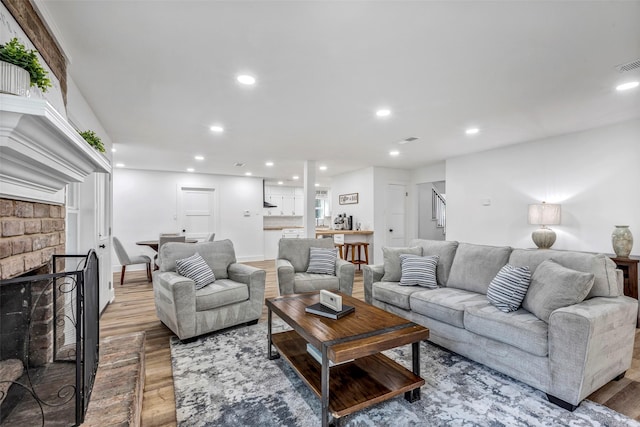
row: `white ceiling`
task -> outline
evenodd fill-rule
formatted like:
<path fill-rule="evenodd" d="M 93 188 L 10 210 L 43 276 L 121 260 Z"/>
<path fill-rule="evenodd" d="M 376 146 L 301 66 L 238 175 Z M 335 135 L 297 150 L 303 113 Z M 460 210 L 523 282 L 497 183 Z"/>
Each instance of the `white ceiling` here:
<path fill-rule="evenodd" d="M 605 125 L 640 116 L 640 89 L 618 94 L 614 85 L 640 76 L 639 70 L 621 74 L 614 66 L 640 58 L 640 1 L 133 1 L 48 1 L 39 3 L 53 19 L 62 45 L 70 59 L 69 72 L 116 145 L 114 160 L 132 168 L 181 171 L 193 166 L 197 172 L 239 175 L 249 172 L 270 179 L 290 179 L 293 174 L 303 174 L 303 160 L 315 160 L 329 169 L 318 173 L 318 181 L 325 186 L 330 176 L 370 166 L 411 169 L 462 154 Z M 243 87 L 234 80 L 238 73 L 251 73 L 258 79 L 255 87 Z M 381 120 L 373 113 L 382 106 L 392 109 L 392 116 Z M 219 136 L 208 129 L 212 124 L 222 124 L 226 131 Z M 465 136 L 464 130 L 473 125 L 482 131 L 473 137 Z M 400 146 L 397 142 L 413 135 L 420 140 Z M 401 155 L 392 159 L 387 152 L 399 148 Z M 207 157 L 202 163 L 192 159 L 197 153 Z M 263 165 L 267 159 L 276 163 L 272 168 Z"/>

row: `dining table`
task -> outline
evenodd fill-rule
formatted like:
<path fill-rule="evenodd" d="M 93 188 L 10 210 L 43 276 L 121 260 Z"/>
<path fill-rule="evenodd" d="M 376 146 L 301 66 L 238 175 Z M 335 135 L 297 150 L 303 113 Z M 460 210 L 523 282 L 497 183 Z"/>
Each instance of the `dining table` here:
<path fill-rule="evenodd" d="M 138 241 L 137 240 L 136 245 L 145 246 L 147 246 L 154 250 L 154 251 L 158 252 L 158 250 L 159 240 L 144 240 L 142 241 Z M 193 239 L 185 239 L 185 243 L 197 243 L 198 241 L 199 240 Z"/>

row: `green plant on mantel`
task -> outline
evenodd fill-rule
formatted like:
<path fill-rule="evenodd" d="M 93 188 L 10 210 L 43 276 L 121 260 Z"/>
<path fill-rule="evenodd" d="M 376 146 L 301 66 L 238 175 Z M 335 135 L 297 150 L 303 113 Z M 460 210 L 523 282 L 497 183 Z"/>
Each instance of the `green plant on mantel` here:
<path fill-rule="evenodd" d="M 86 142 L 97 150 L 103 153 L 106 151 L 104 146 L 100 138 L 96 135 L 94 131 L 90 130 L 84 131 L 79 133 L 85 140 Z"/>
<path fill-rule="evenodd" d="M 10 63 L 24 69 L 30 73 L 30 86 L 37 86 L 45 93 L 48 88 L 52 86 L 50 79 L 48 77 L 48 71 L 43 68 L 38 59 L 37 51 L 28 49 L 15 38 L 0 46 L 0 60 Z"/>

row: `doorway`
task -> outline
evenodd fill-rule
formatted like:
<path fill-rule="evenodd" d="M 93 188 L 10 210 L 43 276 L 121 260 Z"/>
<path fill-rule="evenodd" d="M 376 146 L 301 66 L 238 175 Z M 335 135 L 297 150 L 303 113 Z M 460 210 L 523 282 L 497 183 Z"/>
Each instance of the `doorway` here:
<path fill-rule="evenodd" d="M 386 228 L 386 246 L 395 247 L 400 247 L 405 246 L 406 242 L 405 229 L 406 231 L 406 214 L 405 216 L 407 194 L 405 185 L 393 184 L 387 185 L 387 192 L 386 199 L 387 203 Z"/>
<path fill-rule="evenodd" d="M 202 241 L 206 240 L 210 233 L 216 232 L 216 218 L 218 217 L 217 210 L 216 193 L 214 188 L 179 187 L 178 192 L 178 217 L 180 229 L 186 238 Z"/>

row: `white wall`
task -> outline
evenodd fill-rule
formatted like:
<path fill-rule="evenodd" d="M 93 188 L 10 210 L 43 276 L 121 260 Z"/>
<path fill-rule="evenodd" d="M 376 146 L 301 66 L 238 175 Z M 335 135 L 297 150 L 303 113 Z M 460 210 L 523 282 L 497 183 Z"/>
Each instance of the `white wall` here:
<path fill-rule="evenodd" d="M 637 190 L 640 180 L 640 120 L 632 120 L 615 125 L 516 145 L 508 147 L 450 159 L 446 163 L 447 211 L 448 218 L 447 239 L 483 244 L 500 245 L 529 248 L 535 246 L 530 237 L 536 226 L 527 224 L 527 205 L 543 201 L 562 204 L 562 224 L 551 227 L 557 232 L 557 240 L 552 248 L 612 253 L 611 234 L 615 224 L 628 225 L 640 240 L 640 198 Z M 640 255 L 640 244 L 636 243 L 631 254 Z M 490 199 L 490 206 L 482 206 L 483 199 Z"/>
<path fill-rule="evenodd" d="M 374 168 L 363 169 L 333 177 L 331 192 L 331 226 L 333 226 L 333 220 L 340 214 L 352 215 L 355 223 L 360 222 L 363 229 L 374 230 Z M 357 204 L 339 205 L 339 195 L 352 193 L 358 193 L 359 200 Z"/>
<path fill-rule="evenodd" d="M 233 241 L 238 261 L 262 260 L 264 247 L 262 180 L 257 178 L 185 173 L 163 172 L 122 169 L 115 169 L 113 175 L 114 189 L 113 193 L 114 207 L 113 235 L 121 239 L 128 252 L 156 255 L 151 249 L 135 245 L 136 240 L 155 240 L 161 232 L 180 231 L 177 216 L 178 188 L 183 186 L 196 187 L 215 188 L 216 204 L 218 208 L 218 217 L 216 221 L 216 240 L 229 239 Z M 114 271 L 117 267 L 118 260 L 114 253 Z M 244 216 L 244 210 L 249 210 L 250 216 Z"/>

